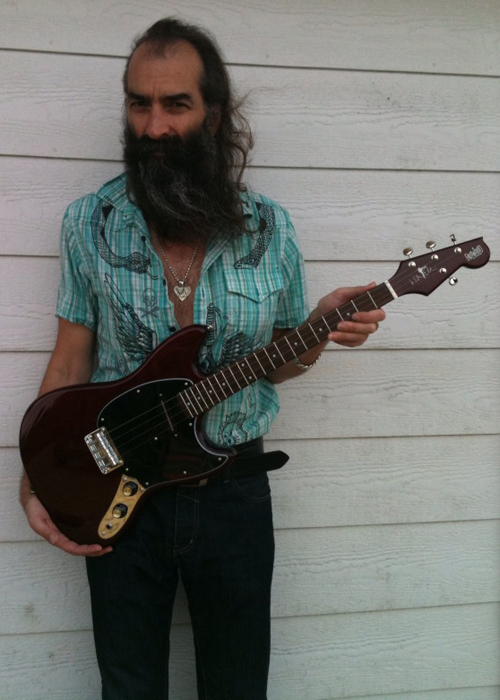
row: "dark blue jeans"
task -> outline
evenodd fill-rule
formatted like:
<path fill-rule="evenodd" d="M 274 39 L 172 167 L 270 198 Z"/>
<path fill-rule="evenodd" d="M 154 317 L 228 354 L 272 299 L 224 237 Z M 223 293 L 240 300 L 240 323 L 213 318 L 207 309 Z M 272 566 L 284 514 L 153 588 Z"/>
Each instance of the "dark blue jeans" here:
<path fill-rule="evenodd" d="M 102 700 L 168 700 L 169 638 L 172 610 L 179 574 L 186 590 L 193 630 L 199 700 L 266 700 L 270 645 L 270 594 L 274 553 L 274 543 L 270 493 L 267 472 L 203 486 L 167 488 L 151 496 L 130 531 L 115 547 L 113 552 L 102 557 L 86 559 L 91 593 L 95 643 L 102 680 Z"/>

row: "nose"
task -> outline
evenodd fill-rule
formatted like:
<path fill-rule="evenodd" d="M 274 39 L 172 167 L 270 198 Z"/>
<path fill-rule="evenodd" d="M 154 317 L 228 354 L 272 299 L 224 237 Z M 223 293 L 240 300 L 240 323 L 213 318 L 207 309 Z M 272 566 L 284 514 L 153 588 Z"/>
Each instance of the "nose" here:
<path fill-rule="evenodd" d="M 151 139 L 157 139 L 174 134 L 172 122 L 169 114 L 167 113 L 160 107 L 153 106 L 148 116 L 145 132 Z"/>

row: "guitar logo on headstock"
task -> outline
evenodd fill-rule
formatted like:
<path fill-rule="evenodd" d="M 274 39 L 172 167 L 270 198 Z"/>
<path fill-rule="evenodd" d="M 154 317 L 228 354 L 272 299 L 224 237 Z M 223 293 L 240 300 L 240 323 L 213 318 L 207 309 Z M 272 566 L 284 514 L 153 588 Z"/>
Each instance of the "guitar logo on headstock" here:
<path fill-rule="evenodd" d="M 417 272 L 413 276 L 409 278 L 409 281 L 412 286 L 419 283 L 422 279 L 426 279 L 428 277 L 437 270 L 437 267 L 433 267 L 427 265 L 417 268 Z"/>
<path fill-rule="evenodd" d="M 465 254 L 465 258 L 470 262 L 478 257 L 483 254 L 483 249 L 481 245 L 477 245 L 477 246 L 470 251 L 470 252 Z"/>

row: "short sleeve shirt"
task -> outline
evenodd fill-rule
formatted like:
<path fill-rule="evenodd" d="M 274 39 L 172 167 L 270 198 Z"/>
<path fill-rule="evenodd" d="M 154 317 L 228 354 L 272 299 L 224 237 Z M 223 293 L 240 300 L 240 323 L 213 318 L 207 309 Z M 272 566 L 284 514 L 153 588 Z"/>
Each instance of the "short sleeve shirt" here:
<path fill-rule="evenodd" d="M 169 297 L 162 264 L 152 245 L 149 231 L 141 212 L 127 195 L 126 178 L 123 174 L 69 206 L 64 216 L 61 239 L 61 278 L 57 307 L 58 317 L 89 327 L 97 336 L 96 368 L 90 381 L 101 382 L 121 378 L 139 367 L 156 346 L 179 329 Z M 254 352 L 270 342 L 274 328 L 292 328 L 304 322 L 309 314 L 303 261 L 288 213 L 272 200 L 251 192 L 242 192 L 242 202 L 250 233 L 232 239 L 224 235 L 213 238 L 208 245 L 194 300 L 194 323 L 206 325 L 208 330 L 198 356 L 199 368 L 206 373 L 213 373 Z M 279 409 L 279 399 L 273 384 L 264 377 L 212 408 L 205 414 L 203 428 L 211 441 L 224 446 L 246 442 L 267 433 Z"/>

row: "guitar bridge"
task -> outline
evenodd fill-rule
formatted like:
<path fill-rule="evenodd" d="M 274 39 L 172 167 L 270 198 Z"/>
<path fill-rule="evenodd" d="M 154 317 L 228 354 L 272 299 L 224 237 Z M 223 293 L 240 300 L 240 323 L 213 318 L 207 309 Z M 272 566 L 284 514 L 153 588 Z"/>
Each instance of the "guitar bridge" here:
<path fill-rule="evenodd" d="M 85 441 L 99 469 L 103 474 L 107 474 L 111 471 L 122 466 L 124 462 L 116 448 L 106 428 L 101 427 L 85 436 Z"/>

